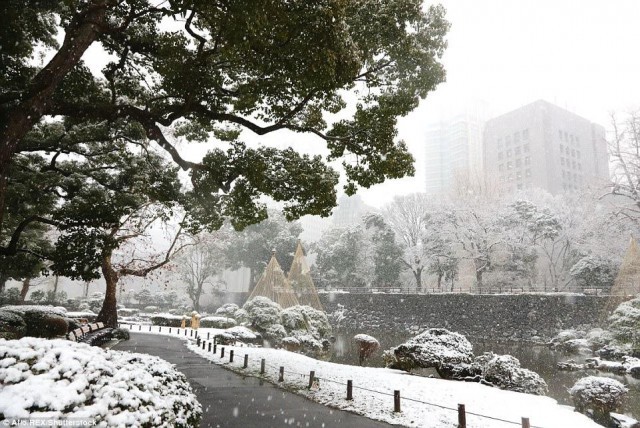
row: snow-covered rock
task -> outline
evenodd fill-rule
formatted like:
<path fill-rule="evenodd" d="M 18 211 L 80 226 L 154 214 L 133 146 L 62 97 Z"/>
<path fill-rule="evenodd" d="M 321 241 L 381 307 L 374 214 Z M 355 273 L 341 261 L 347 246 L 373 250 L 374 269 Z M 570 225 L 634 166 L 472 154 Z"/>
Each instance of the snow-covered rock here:
<path fill-rule="evenodd" d="M 92 419 L 100 427 L 115 426 L 193 427 L 198 426 L 202 411 L 185 376 L 164 360 L 153 356 L 108 350 L 64 340 L 46 340 L 34 338 L 24 338 L 10 341 L 0 340 L 0 383 L 3 387 L 0 391 L 0 412 L 6 420 L 21 418 L 59 420 L 71 417 Z"/>
<path fill-rule="evenodd" d="M 582 413 L 586 413 L 589 409 L 593 411 L 593 417 L 595 421 L 603 424 L 608 425 L 610 418 L 610 413 L 620 409 L 628 390 L 620 381 L 606 377 L 588 376 L 577 381 L 569 391 L 573 399 L 576 410 Z"/>
<path fill-rule="evenodd" d="M 439 369 L 446 364 L 457 364 L 470 363 L 473 358 L 472 344 L 463 335 L 440 328 L 429 329 L 400 345 L 385 352 L 383 356 L 387 367 L 400 369 L 408 371 L 417 367 L 427 368 L 431 367 Z"/>
<path fill-rule="evenodd" d="M 537 373 L 521 367 L 518 359 L 510 355 L 497 355 L 486 363 L 483 372 L 483 378 L 488 382 L 502 389 L 538 395 L 546 395 L 548 391 L 548 387 L 545 381 Z"/>
<path fill-rule="evenodd" d="M 361 366 L 364 362 L 364 361 L 370 357 L 380 348 L 380 344 L 378 340 L 372 336 L 365 334 L 357 334 L 353 337 L 353 341 L 355 342 L 358 349 L 359 361 Z"/>

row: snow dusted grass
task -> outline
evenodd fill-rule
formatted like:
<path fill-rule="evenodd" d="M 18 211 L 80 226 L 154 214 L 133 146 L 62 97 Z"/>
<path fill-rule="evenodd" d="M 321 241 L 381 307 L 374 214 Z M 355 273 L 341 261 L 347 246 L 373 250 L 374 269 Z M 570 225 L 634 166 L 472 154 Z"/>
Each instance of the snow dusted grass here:
<path fill-rule="evenodd" d="M 31 419 L 60 420 L 70 418 L 80 418 L 96 422 L 95 426 L 110 427 L 189 427 L 198 426 L 202 410 L 184 375 L 174 369 L 172 365 L 159 358 L 143 354 L 107 350 L 65 340 L 49 340 L 27 337 L 19 340 L 0 340 L 0 419 Z"/>
<path fill-rule="evenodd" d="M 192 341 L 188 341 L 187 347 L 194 352 L 215 363 L 237 372 L 264 378 L 278 385 L 279 367 L 285 366 L 284 382 L 279 385 L 321 403 L 391 423 L 414 427 L 457 428 L 457 404 L 466 404 L 468 426 L 476 428 L 491 428 L 520 427 L 522 417 L 530 417 L 531 427 L 560 428 L 574 427 L 587 428 L 601 428 L 598 424 L 567 407 L 561 406 L 552 398 L 501 390 L 474 383 L 451 381 L 414 376 L 398 370 L 351 366 L 326 362 L 283 350 L 243 346 L 218 345 L 216 355 L 208 351 L 208 341 L 204 350 Z M 393 396 L 394 390 L 401 390 L 401 413 L 393 413 Z M 319 380 L 317 386 L 308 391 L 309 373 L 312 369 Z M 353 380 L 353 400 L 346 401 L 346 380 Z M 205 340 L 207 331 L 213 337 L 215 329 L 199 329 L 199 336 Z M 266 373 L 260 376 L 260 361 L 264 358 L 266 362 Z M 244 354 L 249 354 L 249 365 L 247 369 L 243 368 Z M 229 363 L 230 350 L 234 350 L 234 363 Z M 160 334 L 169 335 L 168 328 L 163 327 Z M 221 349 L 225 347 L 225 357 L 220 359 Z M 158 334 L 158 327 L 153 327 L 151 333 Z M 180 337 L 184 338 L 184 329 L 180 329 Z M 143 327 L 142 332 L 149 333 L 148 327 Z M 170 335 L 177 336 L 175 327 Z M 486 415 L 494 419 L 477 416 Z"/>

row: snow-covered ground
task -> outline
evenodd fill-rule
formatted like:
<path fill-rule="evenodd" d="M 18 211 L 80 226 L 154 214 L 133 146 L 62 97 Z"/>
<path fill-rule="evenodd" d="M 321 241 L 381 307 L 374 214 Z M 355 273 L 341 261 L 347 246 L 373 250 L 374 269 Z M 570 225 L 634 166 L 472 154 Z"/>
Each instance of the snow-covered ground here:
<path fill-rule="evenodd" d="M 43 422 L 56 420 L 79 419 L 104 427 L 132 427 L 149 426 L 170 428 L 193 426 L 200 418 L 202 410 L 185 376 L 174 369 L 173 365 L 157 357 L 141 354 L 109 350 L 59 339 L 51 340 L 29 337 L 18 340 L 0 340 L 0 418 L 10 425 L 15 421 L 19 424 L 25 421 Z"/>
<path fill-rule="evenodd" d="M 220 359 L 220 344 L 216 354 L 209 352 L 207 343 L 204 350 L 189 340 L 187 347 L 198 354 L 216 363 L 238 372 L 259 376 L 261 359 L 265 358 L 266 366 L 265 378 L 277 384 L 280 366 L 285 367 L 284 386 L 318 402 L 364 415 L 371 418 L 412 427 L 432 427 L 455 428 L 458 423 L 457 404 L 465 404 L 468 426 L 476 428 L 500 428 L 521 426 L 521 417 L 528 417 L 532 427 L 559 428 L 599 428 L 598 424 L 569 407 L 559 405 L 551 398 L 502 390 L 474 383 L 442 380 L 411 375 L 401 371 L 381 368 L 359 367 L 321 361 L 285 350 L 242 346 L 225 346 L 225 357 Z M 211 329 L 199 329 L 199 336 L 205 339 L 225 330 Z M 399 390 L 401 397 L 401 412 L 394 413 L 394 390 Z M 307 390 L 310 370 L 314 370 L 319 382 L 311 390 Z M 353 381 L 353 400 L 346 401 L 347 380 Z M 163 326 L 161 334 L 158 327 L 151 327 L 151 333 L 169 335 L 169 329 Z M 245 354 L 249 356 L 249 365 L 247 369 L 242 368 Z M 234 350 L 234 363 L 229 362 L 230 350 Z M 142 326 L 142 332 L 149 333 L 149 327 Z M 172 328 L 171 335 L 176 336 L 176 328 Z M 180 337 L 184 338 L 184 329 L 180 329 Z"/>

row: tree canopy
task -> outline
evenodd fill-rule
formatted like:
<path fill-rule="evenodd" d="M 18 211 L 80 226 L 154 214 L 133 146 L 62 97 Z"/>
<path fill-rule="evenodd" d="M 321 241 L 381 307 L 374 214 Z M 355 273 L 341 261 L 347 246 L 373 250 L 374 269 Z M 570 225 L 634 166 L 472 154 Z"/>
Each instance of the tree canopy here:
<path fill-rule="evenodd" d="M 408 114 L 445 76 L 439 60 L 446 46 L 444 37 L 448 28 L 441 5 L 423 9 L 421 0 L 375 1 L 324 0 L 319 2 L 171 0 L 160 4 L 146 0 L 74 0 L 37 2 L 14 0 L 0 4 L 2 52 L 0 59 L 0 208 L 20 154 L 44 152 L 34 171 L 64 174 L 46 164 L 72 154 L 69 163 L 108 149 L 116 157 L 129 154 L 124 148 L 109 148 L 115 138 L 123 144 L 161 150 L 177 167 L 190 172 L 191 184 L 179 202 L 190 212 L 191 226 L 218 229 L 226 218 L 238 229 L 267 218 L 263 196 L 284 202 L 284 212 L 290 220 L 306 214 L 328 215 L 334 204 L 338 174 L 327 163 L 342 158 L 346 177 L 346 192 L 413 173 L 412 158 L 403 142 L 396 139 L 396 118 Z M 243 139 L 243 129 L 261 136 L 279 130 L 314 134 L 325 142 L 330 154 L 326 157 L 302 155 L 292 149 L 250 148 Z M 193 162 L 181 156 L 176 141 L 217 142 L 201 161 Z M 108 54 L 108 63 L 99 71 L 93 70 L 85 52 L 90 46 Z M 41 65 L 32 57 L 38 53 L 54 55 Z M 10 255 L 16 248 L 6 244 L 0 251 Z M 58 127 L 64 127 L 66 138 L 55 137 Z M 54 182 L 47 191 L 60 193 L 60 185 Z M 65 37 L 59 45 L 55 36 L 61 29 Z M 345 93 L 352 93 L 357 100 L 351 104 Z"/>

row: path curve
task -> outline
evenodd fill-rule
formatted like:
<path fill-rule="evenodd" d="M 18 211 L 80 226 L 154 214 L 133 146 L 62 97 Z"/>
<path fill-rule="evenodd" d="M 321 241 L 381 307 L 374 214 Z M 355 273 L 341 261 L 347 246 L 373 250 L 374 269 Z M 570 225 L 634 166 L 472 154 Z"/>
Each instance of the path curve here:
<path fill-rule="evenodd" d="M 388 427 L 392 425 L 347 412 L 330 408 L 284 390 L 254 377 L 245 377 L 225 369 L 197 355 L 186 348 L 184 340 L 176 337 L 131 332 L 131 339 L 117 344 L 113 348 L 119 350 L 144 353 L 160 357 L 176 365 L 177 369 L 186 375 L 204 409 L 201 427 L 240 427 L 244 428 L 257 427 L 263 428 L 298 427 L 330 428 L 334 427 L 355 428 L 367 428 Z"/>

